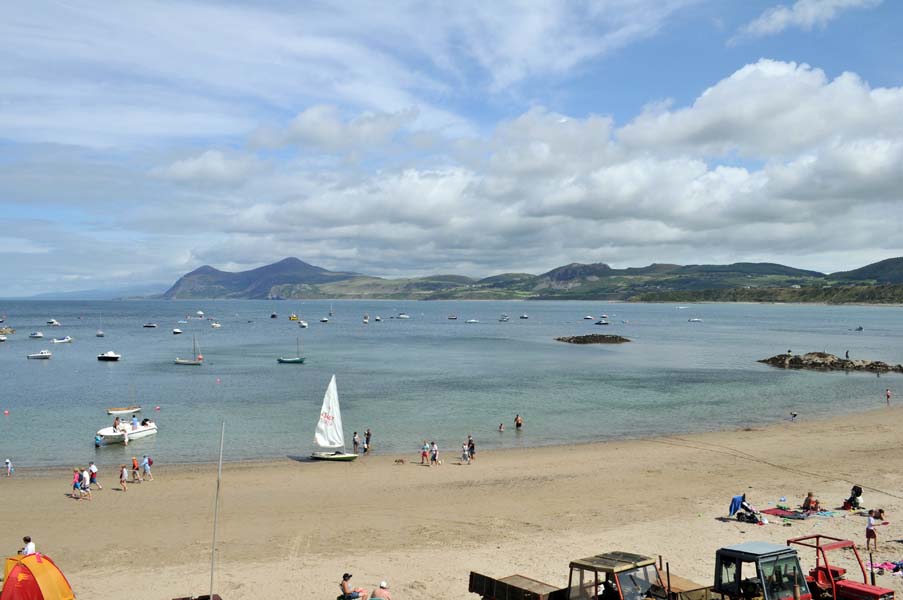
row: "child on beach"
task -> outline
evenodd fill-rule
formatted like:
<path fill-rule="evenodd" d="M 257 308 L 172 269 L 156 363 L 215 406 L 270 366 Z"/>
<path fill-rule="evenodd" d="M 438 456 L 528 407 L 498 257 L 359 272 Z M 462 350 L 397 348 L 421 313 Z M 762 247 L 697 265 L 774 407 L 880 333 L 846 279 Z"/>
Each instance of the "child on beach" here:
<path fill-rule="evenodd" d="M 6 477 L 10 477 L 14 469 L 10 460 L 9 458 L 5 459 L 5 464 L 7 472 Z"/>
<path fill-rule="evenodd" d="M 80 481 L 81 477 L 80 472 L 78 468 L 73 468 L 72 488 L 71 497 L 76 500 L 80 499 L 82 495 L 81 490 L 81 485 Z"/>
<path fill-rule="evenodd" d="M 870 544 L 874 546 L 872 550 L 877 551 L 877 534 L 876 527 L 880 525 L 888 525 L 888 521 L 883 521 L 884 517 L 884 509 L 868 510 L 868 518 L 866 530 L 866 550 L 868 551 L 870 547 Z"/>
<path fill-rule="evenodd" d="M 421 463 L 419 464 L 430 466 L 429 456 L 430 452 L 430 445 L 425 439 L 421 448 Z"/>
<path fill-rule="evenodd" d="M 120 467 L 120 482 L 121 488 L 123 492 L 127 491 L 127 487 L 126 483 L 129 475 L 129 471 L 126 465 L 122 464 Z"/>
<path fill-rule="evenodd" d="M 470 464 L 470 460 L 469 451 L 468 447 L 467 442 L 463 442 L 461 449 L 461 460 L 462 464 Z"/>

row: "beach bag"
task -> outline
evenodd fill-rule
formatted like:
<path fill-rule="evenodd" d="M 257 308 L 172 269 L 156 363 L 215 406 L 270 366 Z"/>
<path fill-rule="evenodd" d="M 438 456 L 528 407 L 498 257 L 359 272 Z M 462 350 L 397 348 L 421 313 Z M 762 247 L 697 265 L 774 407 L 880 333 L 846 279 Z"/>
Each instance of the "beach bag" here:
<path fill-rule="evenodd" d="M 152 458 L 153 457 L 148 457 L 148 466 L 153 466 L 154 462 Z"/>

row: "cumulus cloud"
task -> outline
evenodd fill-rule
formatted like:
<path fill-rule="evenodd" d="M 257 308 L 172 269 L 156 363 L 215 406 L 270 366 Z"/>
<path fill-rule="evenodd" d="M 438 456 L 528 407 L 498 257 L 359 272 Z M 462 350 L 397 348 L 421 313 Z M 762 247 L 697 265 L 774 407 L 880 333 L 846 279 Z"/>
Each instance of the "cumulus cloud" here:
<path fill-rule="evenodd" d="M 884 0 L 797 0 L 792 6 L 778 5 L 765 10 L 760 16 L 740 28 L 733 42 L 743 38 L 760 37 L 778 34 L 789 28 L 796 27 L 807 31 L 817 27 L 823 27 L 845 10 L 856 8 L 866 9 L 878 6 Z"/>
<path fill-rule="evenodd" d="M 222 184 L 233 184 L 242 182 L 252 173 L 261 168 L 261 163 L 253 156 L 242 155 L 228 156 L 220 150 L 207 150 L 199 155 L 176 161 L 167 166 L 153 169 L 152 174 L 156 176 L 180 182 Z"/>

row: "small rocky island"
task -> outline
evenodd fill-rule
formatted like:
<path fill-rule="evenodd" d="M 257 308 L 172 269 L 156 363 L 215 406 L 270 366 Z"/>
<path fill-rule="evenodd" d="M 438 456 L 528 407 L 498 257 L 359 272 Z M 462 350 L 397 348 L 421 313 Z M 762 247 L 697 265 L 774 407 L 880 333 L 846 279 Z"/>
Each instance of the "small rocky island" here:
<path fill-rule="evenodd" d="M 574 344 L 618 344 L 632 341 L 627 338 L 618 335 L 596 334 L 591 334 L 587 335 L 562 337 L 555 338 L 557 341 Z"/>
<path fill-rule="evenodd" d="M 845 359 L 829 353 L 821 352 L 812 352 L 801 355 L 794 355 L 788 352 L 758 361 L 775 367 L 789 369 L 801 369 L 831 371 L 863 371 L 880 373 L 887 372 L 894 372 L 903 373 L 903 365 L 893 365 L 880 361 L 874 361 L 855 359 Z"/>

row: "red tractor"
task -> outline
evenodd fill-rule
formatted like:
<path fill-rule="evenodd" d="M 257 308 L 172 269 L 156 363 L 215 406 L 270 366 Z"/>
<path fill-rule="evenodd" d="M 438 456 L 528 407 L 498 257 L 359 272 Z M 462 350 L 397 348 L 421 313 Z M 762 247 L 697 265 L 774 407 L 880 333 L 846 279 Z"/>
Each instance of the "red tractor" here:
<path fill-rule="evenodd" d="M 795 545 L 815 549 L 816 562 L 806 578 L 810 590 L 818 599 L 847 600 L 894 600 L 894 590 L 877 586 L 869 583 L 863 563 L 853 541 L 822 535 L 811 535 L 787 540 L 787 546 Z M 851 549 L 855 557 L 862 575 L 862 583 L 847 578 L 847 570 L 829 563 L 827 553 L 845 549 Z"/>

